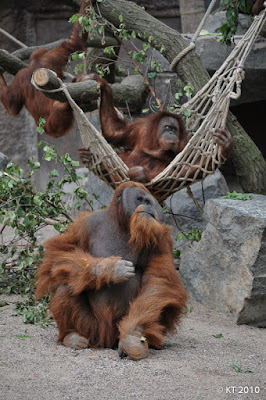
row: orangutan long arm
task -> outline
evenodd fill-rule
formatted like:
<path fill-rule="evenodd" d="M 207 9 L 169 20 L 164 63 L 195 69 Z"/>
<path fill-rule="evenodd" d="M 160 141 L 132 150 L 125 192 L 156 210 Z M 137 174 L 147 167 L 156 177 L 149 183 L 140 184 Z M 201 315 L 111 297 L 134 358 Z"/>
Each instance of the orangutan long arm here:
<path fill-rule="evenodd" d="M 173 259 L 168 255 L 153 258 L 146 270 L 144 279 L 146 280 L 136 300 L 131 303 L 128 315 L 122 320 L 119 327 L 120 335 L 120 340 L 122 340 L 128 335 L 135 331 L 141 331 L 143 336 L 149 341 L 147 342 L 157 348 L 161 347 L 165 332 L 174 328 L 174 324 L 178 319 L 185 305 L 187 295 L 174 268 Z M 166 314 L 171 313 L 171 317 L 168 319 Z"/>
<path fill-rule="evenodd" d="M 45 244 L 46 251 L 44 260 L 38 269 L 37 274 L 37 284 L 36 297 L 38 298 L 62 285 L 68 285 L 74 296 L 87 289 L 98 289 L 104 285 L 111 283 L 109 282 L 118 283 L 129 279 L 134 276 L 134 268 L 132 263 L 124 260 L 119 257 L 96 258 L 91 256 L 89 252 L 82 250 L 82 243 L 76 243 L 77 235 L 82 233 L 86 219 L 86 215 L 73 222 L 65 233 L 49 240 Z"/>

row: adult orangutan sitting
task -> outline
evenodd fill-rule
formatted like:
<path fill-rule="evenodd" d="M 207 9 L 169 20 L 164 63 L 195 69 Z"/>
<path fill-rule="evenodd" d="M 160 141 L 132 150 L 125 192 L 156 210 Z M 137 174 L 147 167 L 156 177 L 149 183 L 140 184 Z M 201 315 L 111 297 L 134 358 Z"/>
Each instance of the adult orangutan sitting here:
<path fill-rule="evenodd" d="M 160 350 L 165 335 L 169 332 L 173 331 L 184 309 L 187 296 L 174 266 L 172 242 L 169 232 L 170 228 L 162 223 L 163 213 L 158 203 L 141 183 L 128 182 L 119 185 L 108 208 L 99 211 L 82 213 L 80 217 L 70 225 L 66 232 L 45 242 L 45 257 L 37 272 L 37 286 L 36 297 L 40 299 L 44 294 L 52 292 L 50 309 L 56 321 L 59 331 L 58 342 L 77 349 L 89 347 L 102 347 L 113 348 L 118 346 L 119 355 L 123 357 L 127 355 L 135 361 L 147 357 L 149 353 L 149 345 Z"/>

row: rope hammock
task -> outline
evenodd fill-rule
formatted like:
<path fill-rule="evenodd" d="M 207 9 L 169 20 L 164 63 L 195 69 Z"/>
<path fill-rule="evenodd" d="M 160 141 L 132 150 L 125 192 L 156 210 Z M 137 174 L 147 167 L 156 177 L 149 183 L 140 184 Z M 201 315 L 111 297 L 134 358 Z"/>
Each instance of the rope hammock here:
<path fill-rule="evenodd" d="M 161 173 L 145 185 L 161 202 L 176 191 L 197 181 L 204 179 L 207 175 L 212 173 L 223 164 L 225 160 L 222 156 L 220 146 L 214 142 L 213 133 L 219 128 L 225 127 L 229 107 L 230 99 L 237 99 L 241 93 L 241 83 L 244 78 L 244 63 L 256 39 L 265 20 L 266 10 L 264 9 L 259 15 L 254 17 L 253 23 L 225 61 L 208 82 L 193 98 L 183 105 L 179 111 L 179 114 L 188 109 L 191 115 L 186 118 L 185 124 L 188 131 L 193 135 L 186 146 Z M 128 168 L 111 146 L 89 121 L 81 109 L 73 100 L 67 90 L 66 86 L 62 83 L 61 88 L 64 92 L 73 110 L 80 132 L 83 145 L 91 150 L 91 160 L 87 165 L 88 169 L 109 185 L 114 188 L 121 183 L 129 180 L 127 174 Z"/>

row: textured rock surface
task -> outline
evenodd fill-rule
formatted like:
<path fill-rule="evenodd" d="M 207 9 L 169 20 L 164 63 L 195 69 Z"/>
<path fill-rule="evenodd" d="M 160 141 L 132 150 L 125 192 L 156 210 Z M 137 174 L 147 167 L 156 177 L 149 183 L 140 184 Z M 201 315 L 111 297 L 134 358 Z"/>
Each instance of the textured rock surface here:
<path fill-rule="evenodd" d="M 201 240 L 181 253 L 180 273 L 183 283 L 191 295 L 208 307 L 233 314 L 237 323 L 250 323 L 266 326 L 266 197 L 261 195 L 253 195 L 253 199 L 248 201 L 221 200 L 219 199 L 211 200 L 206 203 L 204 216 L 207 224 Z"/>
<path fill-rule="evenodd" d="M 165 214 L 165 223 L 173 226 L 172 233 L 173 238 L 180 233 L 175 224 L 175 220 L 181 230 L 186 232 L 190 231 L 194 228 L 204 229 L 204 223 L 201 212 L 192 199 L 188 196 L 186 188 L 179 191 L 172 196 L 169 197 L 165 202 L 169 210 L 169 213 Z M 194 183 L 191 187 L 192 192 L 202 209 L 204 208 L 204 202 L 212 198 L 217 198 L 226 195 L 229 190 L 225 179 L 218 169 L 214 174 L 207 176 L 203 182 Z"/>
<path fill-rule="evenodd" d="M 2 170 L 6 170 L 5 169 L 8 163 L 8 157 L 4 154 L 0 152 L 0 171 Z"/>
<path fill-rule="evenodd" d="M 75 183 L 67 184 L 64 185 L 64 190 L 67 194 L 63 200 L 71 206 L 71 216 L 75 218 L 80 211 L 87 211 L 98 210 L 105 206 L 108 206 L 113 196 L 114 190 L 104 182 L 97 177 L 91 172 L 86 168 L 80 168 L 76 171 L 78 175 L 81 176 L 88 173 L 88 176 L 84 178 L 80 179 L 80 183 L 83 188 L 88 194 L 88 200 L 90 204 L 83 200 L 80 200 L 81 206 L 80 210 L 78 212 L 72 205 L 72 200 L 71 200 L 75 186 Z"/>
<path fill-rule="evenodd" d="M 231 105 L 237 105 L 245 103 L 248 103 L 265 100 L 265 90 L 266 76 L 265 72 L 266 64 L 266 38 L 259 37 L 253 47 L 245 63 L 245 78 L 241 86 L 241 98 L 232 101 Z M 202 36 L 197 39 L 196 46 L 196 51 L 199 55 L 203 64 L 211 75 L 220 67 L 232 51 L 234 45 L 230 46 L 225 46 L 220 43 L 220 37 L 206 36 Z M 235 43 L 237 44 L 240 38 L 235 38 Z"/>

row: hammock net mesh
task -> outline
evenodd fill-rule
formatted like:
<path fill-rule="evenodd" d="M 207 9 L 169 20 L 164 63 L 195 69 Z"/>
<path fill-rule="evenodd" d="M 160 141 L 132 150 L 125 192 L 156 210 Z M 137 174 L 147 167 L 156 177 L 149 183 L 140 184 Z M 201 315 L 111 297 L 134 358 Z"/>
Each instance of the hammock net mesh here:
<path fill-rule="evenodd" d="M 178 154 L 168 166 L 152 180 L 144 185 L 161 201 L 180 189 L 204 178 L 222 165 L 225 160 L 222 156 L 220 146 L 216 144 L 213 135 L 216 129 L 225 127 L 229 107 L 230 99 L 239 97 L 241 93 L 241 83 L 244 78 L 244 63 L 254 43 L 265 20 L 265 8 L 259 16 L 255 16 L 251 26 L 235 47 L 223 64 L 206 84 L 192 99 L 182 106 L 178 112 L 189 111 L 190 116 L 186 117 L 185 124 L 187 129 L 191 134 L 191 138 L 182 152 Z M 127 174 L 128 168 L 113 149 L 91 123 L 81 109 L 72 99 L 64 85 L 63 89 L 73 110 L 80 132 L 83 145 L 91 150 L 91 158 L 87 165 L 88 169 L 109 185 L 114 188 L 121 183 L 129 180 Z"/>

